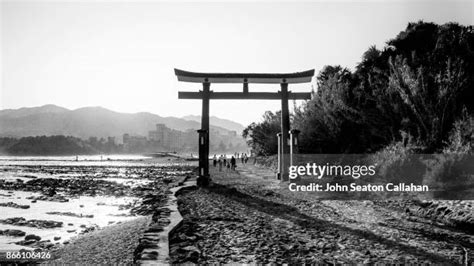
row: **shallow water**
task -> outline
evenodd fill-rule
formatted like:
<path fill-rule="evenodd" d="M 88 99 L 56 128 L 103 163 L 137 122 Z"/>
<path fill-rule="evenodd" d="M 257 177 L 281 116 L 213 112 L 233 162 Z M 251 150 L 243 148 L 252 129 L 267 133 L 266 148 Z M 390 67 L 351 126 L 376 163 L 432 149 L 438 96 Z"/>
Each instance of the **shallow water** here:
<path fill-rule="evenodd" d="M 23 217 L 28 220 L 32 219 L 47 220 L 51 220 L 63 222 L 63 226 L 58 228 L 37 228 L 31 227 L 0 224 L 0 230 L 11 229 L 23 230 L 27 234 L 34 234 L 40 236 L 42 240 L 50 240 L 54 243 L 62 243 L 72 237 L 76 236 L 84 229 L 79 226 L 84 225 L 89 226 L 96 225 L 100 227 L 104 227 L 108 225 L 136 218 L 137 217 L 117 216 L 113 215 L 128 214 L 130 210 L 119 210 L 119 205 L 133 202 L 137 198 L 129 197 L 114 197 L 100 196 L 94 197 L 86 196 L 82 196 L 75 198 L 69 198 L 69 202 L 55 202 L 38 200 L 35 204 L 26 198 L 33 195 L 38 197 L 41 193 L 33 192 L 15 191 L 12 195 L 5 190 L 0 190 L 0 202 L 13 202 L 23 205 L 30 205 L 30 209 L 20 209 L 8 207 L 0 207 L 1 218 Z M 13 243 L 24 239 L 24 237 L 20 237 L 0 236 L 0 250 L 17 250 L 20 246 Z M 45 214 L 48 212 L 70 212 L 84 215 L 94 215 L 93 218 L 84 218 L 59 215 L 55 215 Z M 53 239 L 58 236 L 62 238 L 57 241 Z M 11 195 L 9 198 L 4 195 Z M 76 232 L 67 232 L 74 230 Z"/>
<path fill-rule="evenodd" d="M 52 166 L 56 165 L 65 166 L 107 166 L 111 167 L 128 166 L 145 166 L 159 164 L 159 165 L 176 163 L 173 159 L 168 157 L 156 158 L 140 155 L 122 155 L 92 155 L 70 156 L 0 156 L 0 165 L 19 165 L 32 166 L 39 165 Z"/>
<path fill-rule="evenodd" d="M 9 182 L 27 182 L 31 180 L 44 178 L 63 179 L 85 179 L 102 180 L 125 185 L 129 187 L 144 186 L 156 179 L 176 175 L 181 175 L 186 172 L 174 167 L 168 168 L 164 166 L 178 166 L 189 165 L 189 162 L 172 158 L 151 158 L 139 155 L 109 155 L 104 156 L 78 156 L 77 161 L 75 156 L 47 157 L 22 157 L 0 156 L 0 179 Z M 75 197 L 65 196 L 70 202 L 55 202 L 38 200 L 34 203 L 26 197 L 42 195 L 40 191 L 31 192 L 14 190 L 10 191 L 0 189 L 0 203 L 12 202 L 22 205 L 30 205 L 29 209 L 23 209 L 8 207 L 0 207 L 0 219 L 4 219 L 16 217 L 22 217 L 28 220 L 34 219 L 41 220 L 50 220 L 62 222 L 64 226 L 57 228 L 37 228 L 4 224 L 0 223 L 0 230 L 15 229 L 40 236 L 42 240 L 49 240 L 53 243 L 62 243 L 78 235 L 85 229 L 81 226 L 96 226 L 100 228 L 110 225 L 137 218 L 137 216 L 130 216 L 130 210 L 119 210 L 119 205 L 130 204 L 140 199 L 129 196 L 124 197 L 104 196 L 79 196 Z M 24 247 L 13 243 L 21 240 L 25 237 L 0 236 L 0 250 L 17 250 Z M 93 218 L 77 217 L 47 214 L 47 212 L 68 212 L 85 215 L 93 215 Z M 61 240 L 54 240 L 54 237 L 61 237 Z"/>

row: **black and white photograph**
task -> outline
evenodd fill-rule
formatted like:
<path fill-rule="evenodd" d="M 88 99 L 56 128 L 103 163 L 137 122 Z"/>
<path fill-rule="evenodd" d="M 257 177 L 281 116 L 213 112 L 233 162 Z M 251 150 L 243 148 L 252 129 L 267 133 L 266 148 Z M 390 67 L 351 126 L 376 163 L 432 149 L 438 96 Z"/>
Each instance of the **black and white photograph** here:
<path fill-rule="evenodd" d="M 0 0 L 0 264 L 11 265 L 202 265 L 214 264 L 251 265 L 340 265 L 344 264 L 371 265 L 415 264 L 432 265 L 474 265 L 474 2 L 470 0 L 313 0 L 298 1 L 242 0 Z"/>

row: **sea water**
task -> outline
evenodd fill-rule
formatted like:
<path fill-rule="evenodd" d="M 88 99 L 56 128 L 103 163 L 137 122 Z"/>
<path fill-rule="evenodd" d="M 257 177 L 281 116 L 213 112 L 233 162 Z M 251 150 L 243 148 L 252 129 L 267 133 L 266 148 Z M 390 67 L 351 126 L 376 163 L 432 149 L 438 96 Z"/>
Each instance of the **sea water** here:
<path fill-rule="evenodd" d="M 0 203 L 13 202 L 20 205 L 30 205 L 29 209 L 24 209 L 8 207 L 0 207 L 0 219 L 4 219 L 16 217 L 22 217 L 28 220 L 34 219 L 41 220 L 50 220 L 62 222 L 64 226 L 55 228 L 39 228 L 4 224 L 0 223 L 0 230 L 13 229 L 24 231 L 26 235 L 33 234 L 41 237 L 41 240 L 49 240 L 53 243 L 63 243 L 80 234 L 84 227 L 96 226 L 100 228 L 137 218 L 129 215 L 129 210 L 121 210 L 120 205 L 130 204 L 138 199 L 134 197 L 90 196 L 65 197 L 70 201 L 64 202 L 43 201 L 38 200 L 34 204 L 28 197 L 41 195 L 41 192 L 35 192 L 11 190 L 0 190 Z M 126 172 L 126 167 L 146 167 L 163 165 L 169 163 L 165 160 L 158 160 L 139 155 L 95 155 L 93 156 L 24 157 L 8 156 L 0 156 L 0 178 L 8 182 L 16 182 L 20 180 L 26 182 L 35 178 L 59 178 L 64 179 L 81 178 L 81 172 L 73 170 L 86 166 L 88 177 L 96 168 L 98 173 L 93 173 L 93 178 L 123 184 L 131 187 L 146 184 L 151 181 Z M 17 250 L 25 247 L 14 244 L 25 238 L 0 235 L 0 250 Z M 79 217 L 46 214 L 49 212 L 67 212 L 84 215 Z M 103 174 L 104 169 L 112 172 L 111 176 Z M 46 167 L 52 171 L 41 171 L 42 167 Z M 84 218 L 89 216 L 93 214 L 93 218 Z"/>

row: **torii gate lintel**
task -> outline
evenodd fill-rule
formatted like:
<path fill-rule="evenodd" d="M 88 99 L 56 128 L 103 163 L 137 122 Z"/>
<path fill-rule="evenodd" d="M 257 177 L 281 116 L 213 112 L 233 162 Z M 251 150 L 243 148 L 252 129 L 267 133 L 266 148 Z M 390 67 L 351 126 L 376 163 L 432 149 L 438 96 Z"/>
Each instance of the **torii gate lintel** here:
<path fill-rule="evenodd" d="M 175 69 L 175 74 L 179 81 L 197 83 L 201 83 L 203 87 L 202 91 L 194 92 L 178 92 L 178 99 L 202 99 L 201 130 L 198 130 L 199 136 L 199 176 L 198 183 L 202 185 L 207 185 L 210 179 L 209 174 L 209 100 L 214 99 L 276 100 L 281 100 L 281 135 L 282 139 L 280 148 L 281 150 L 279 165 L 281 166 L 281 181 L 288 181 L 288 174 L 290 147 L 288 143 L 289 138 L 290 124 L 288 104 L 288 100 L 305 100 L 311 98 L 311 93 L 294 93 L 288 90 L 288 84 L 301 83 L 309 83 L 314 75 L 314 69 L 302 72 L 290 73 L 203 73 L 184 71 L 179 69 Z M 239 92 L 214 92 L 210 90 L 211 83 L 243 83 L 243 91 Z M 248 83 L 273 84 L 280 84 L 280 91 L 276 92 L 249 92 Z"/>

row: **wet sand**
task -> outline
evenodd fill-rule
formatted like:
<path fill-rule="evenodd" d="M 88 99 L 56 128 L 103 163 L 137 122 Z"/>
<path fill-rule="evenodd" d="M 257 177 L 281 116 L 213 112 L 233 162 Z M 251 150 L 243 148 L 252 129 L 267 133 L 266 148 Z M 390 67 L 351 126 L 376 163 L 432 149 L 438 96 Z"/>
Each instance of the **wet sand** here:
<path fill-rule="evenodd" d="M 79 237 L 63 248 L 53 253 L 55 257 L 59 257 L 59 259 L 46 262 L 45 264 L 78 264 L 82 265 L 111 264 L 133 264 L 134 252 L 141 234 L 145 231 L 151 220 L 150 216 L 138 218 L 116 225 L 110 226 L 98 231 L 89 233 Z"/>

